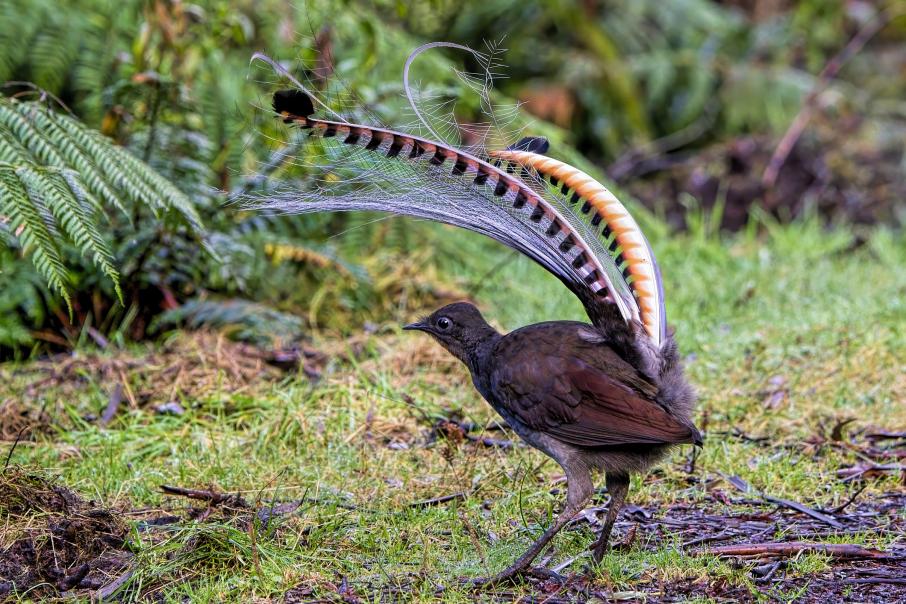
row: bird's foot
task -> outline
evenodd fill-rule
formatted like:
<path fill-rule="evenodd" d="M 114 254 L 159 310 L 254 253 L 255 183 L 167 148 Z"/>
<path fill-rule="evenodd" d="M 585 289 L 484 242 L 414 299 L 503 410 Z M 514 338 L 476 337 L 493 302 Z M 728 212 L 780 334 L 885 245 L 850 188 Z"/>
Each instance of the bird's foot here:
<path fill-rule="evenodd" d="M 592 545 L 592 566 L 597 566 L 601 561 L 608 550 L 609 552 L 608 540 L 602 540 L 600 539 Z"/>
<path fill-rule="evenodd" d="M 484 577 L 469 579 L 468 583 L 477 588 L 486 588 L 508 583 L 516 583 L 520 577 L 531 577 L 546 581 L 554 581 L 561 583 L 565 581 L 565 577 L 551 570 L 541 567 L 527 567 L 521 568 L 513 566 L 497 574 L 490 577 Z"/>

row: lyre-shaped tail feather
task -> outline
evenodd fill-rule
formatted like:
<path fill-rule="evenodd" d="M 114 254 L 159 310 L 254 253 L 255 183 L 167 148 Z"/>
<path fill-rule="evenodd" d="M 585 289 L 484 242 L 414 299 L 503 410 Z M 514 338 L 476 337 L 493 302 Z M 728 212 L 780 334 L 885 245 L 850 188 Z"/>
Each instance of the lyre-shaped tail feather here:
<path fill-rule="evenodd" d="M 603 185 L 584 172 L 558 160 L 536 153 L 532 150 L 509 149 L 489 153 L 492 157 L 519 165 L 532 171 L 555 185 L 571 191 L 570 201 L 583 215 L 593 211 L 590 223 L 601 230 L 602 241 L 609 242 L 609 249 L 633 292 L 638 303 L 642 322 L 655 344 L 659 346 L 666 336 L 666 316 L 661 275 L 653 251 L 639 226 L 623 204 Z"/>
<path fill-rule="evenodd" d="M 267 199 L 247 200 L 246 207 L 292 212 L 368 210 L 415 216 L 458 226 L 486 235 L 526 255 L 555 275 L 581 300 L 592 322 L 603 325 L 611 316 L 614 304 L 626 321 L 641 320 L 639 302 L 611 256 L 607 254 L 592 227 L 578 218 L 566 204 L 545 192 L 538 182 L 527 182 L 517 174 L 442 143 L 386 129 L 312 117 L 316 105 L 305 91 L 279 91 L 274 97 L 274 110 L 286 121 L 321 137 L 334 165 L 355 175 L 346 181 L 331 173 L 315 190 L 270 194 Z M 536 140 L 528 148 L 543 149 Z M 636 257 L 625 259 L 632 265 Z M 652 334 L 657 345 L 661 338 Z"/>

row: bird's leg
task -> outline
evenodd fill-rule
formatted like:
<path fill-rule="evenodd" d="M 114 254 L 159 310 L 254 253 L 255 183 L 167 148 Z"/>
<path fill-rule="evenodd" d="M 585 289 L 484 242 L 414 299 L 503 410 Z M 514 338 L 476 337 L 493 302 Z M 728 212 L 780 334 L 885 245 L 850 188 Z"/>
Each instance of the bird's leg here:
<path fill-rule="evenodd" d="M 605 551 L 615 522 L 626 498 L 630 482 L 628 475 L 620 474 L 607 473 L 606 478 L 606 483 L 607 489 L 610 495 L 610 501 L 604 525 L 600 535 L 598 539 L 593 546 L 593 560 L 595 564 L 599 563 L 603 557 Z"/>
<path fill-rule="evenodd" d="M 565 508 L 557 517 L 552 525 L 508 568 L 494 576 L 486 579 L 476 579 L 474 583 L 487 586 L 507 581 L 525 572 L 531 563 L 543 550 L 551 540 L 575 515 L 581 511 L 593 492 L 593 485 L 589 471 L 582 465 L 563 464 L 567 479 L 567 504 Z"/>

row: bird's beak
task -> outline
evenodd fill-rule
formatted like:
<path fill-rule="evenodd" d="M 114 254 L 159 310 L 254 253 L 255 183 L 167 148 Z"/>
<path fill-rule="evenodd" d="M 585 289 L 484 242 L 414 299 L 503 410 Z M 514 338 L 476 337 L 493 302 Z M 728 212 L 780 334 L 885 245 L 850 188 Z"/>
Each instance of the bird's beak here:
<path fill-rule="evenodd" d="M 423 321 L 419 321 L 403 326 L 402 330 L 418 330 L 425 331 L 425 325 Z"/>

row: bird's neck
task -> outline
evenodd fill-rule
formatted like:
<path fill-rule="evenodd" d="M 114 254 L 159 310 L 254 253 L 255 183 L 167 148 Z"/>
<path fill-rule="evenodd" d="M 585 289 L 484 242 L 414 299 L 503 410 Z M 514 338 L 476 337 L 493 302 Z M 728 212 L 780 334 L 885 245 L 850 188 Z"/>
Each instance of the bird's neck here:
<path fill-rule="evenodd" d="M 468 341 L 464 342 L 463 350 L 460 358 L 467 366 L 474 375 L 481 373 L 483 368 L 487 368 L 489 362 L 494 348 L 502 336 L 494 329 L 490 325 L 486 325 L 481 328 L 476 329 L 470 334 Z"/>

